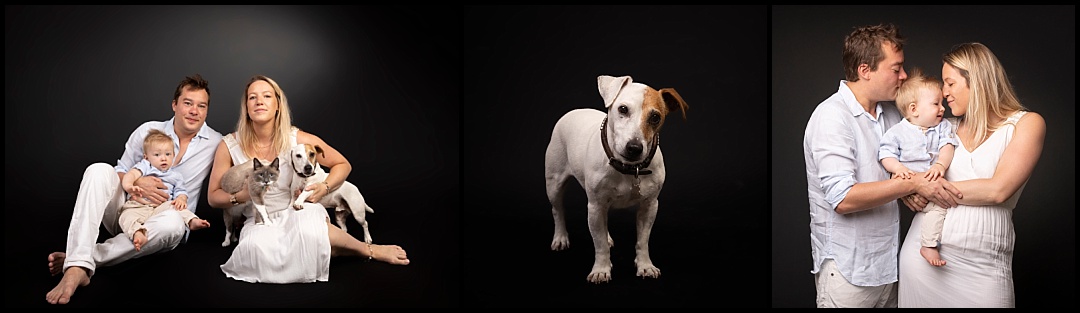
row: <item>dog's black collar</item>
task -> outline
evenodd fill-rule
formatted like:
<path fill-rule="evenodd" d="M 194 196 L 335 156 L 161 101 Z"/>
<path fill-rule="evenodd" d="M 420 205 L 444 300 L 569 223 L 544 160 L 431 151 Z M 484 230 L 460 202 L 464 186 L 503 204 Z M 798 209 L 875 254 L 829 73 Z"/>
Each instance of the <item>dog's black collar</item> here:
<path fill-rule="evenodd" d="M 656 132 L 654 136 L 649 155 L 641 162 L 636 164 L 626 164 L 616 159 L 608 144 L 605 128 L 607 119 L 605 116 L 600 128 L 602 144 L 610 165 L 622 174 L 638 176 L 639 175 L 648 175 L 652 173 L 651 169 L 647 169 L 656 152 L 659 142 L 659 132 Z"/>

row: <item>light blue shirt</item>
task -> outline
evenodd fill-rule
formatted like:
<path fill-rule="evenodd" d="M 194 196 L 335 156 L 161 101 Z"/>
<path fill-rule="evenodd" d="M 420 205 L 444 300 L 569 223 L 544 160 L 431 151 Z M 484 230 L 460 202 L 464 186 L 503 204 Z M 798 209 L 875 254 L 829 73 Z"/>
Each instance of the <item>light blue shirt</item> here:
<path fill-rule="evenodd" d="M 189 144 L 182 159 L 171 168 L 169 172 L 178 172 L 184 179 L 182 184 L 188 192 L 187 209 L 195 214 L 203 184 L 211 170 L 217 146 L 222 141 L 222 135 L 204 123 L 196 135 Z M 158 129 L 172 137 L 174 144 L 174 151 L 180 152 L 179 140 L 174 130 L 174 117 L 166 121 L 150 121 L 139 126 L 129 137 L 125 145 L 125 150 L 115 167 L 117 173 L 125 173 L 137 163 L 144 159 L 143 142 L 150 129 Z"/>
<path fill-rule="evenodd" d="M 890 179 L 890 175 L 878 161 L 878 151 L 884 132 L 903 118 L 892 103 L 876 104 L 876 119 L 863 109 L 846 83 L 841 79 L 838 91 L 817 106 L 806 126 L 803 145 L 810 213 L 810 233 L 813 261 L 812 273 L 818 273 L 825 259 L 833 259 L 839 270 L 850 283 L 860 286 L 879 286 L 897 281 L 897 263 L 899 239 L 899 215 L 897 202 L 892 201 L 875 208 L 848 214 L 839 214 L 834 210 L 856 183 L 866 183 Z"/>
<path fill-rule="evenodd" d="M 141 171 L 142 176 L 152 176 L 159 177 L 165 186 L 169 195 L 169 200 L 173 200 L 180 195 L 187 195 L 187 192 L 183 184 L 184 182 L 182 174 L 177 171 L 171 170 L 171 168 L 163 171 L 151 165 L 149 161 L 145 159 L 143 159 L 132 168 Z"/>
<path fill-rule="evenodd" d="M 952 125 L 948 119 L 943 119 L 938 125 L 928 128 L 925 132 L 918 126 L 905 119 L 892 127 L 884 134 L 879 151 L 879 160 L 890 157 L 895 158 L 908 169 L 915 172 L 926 172 L 934 162 L 938 159 L 940 148 L 947 144 L 958 145 Z"/>

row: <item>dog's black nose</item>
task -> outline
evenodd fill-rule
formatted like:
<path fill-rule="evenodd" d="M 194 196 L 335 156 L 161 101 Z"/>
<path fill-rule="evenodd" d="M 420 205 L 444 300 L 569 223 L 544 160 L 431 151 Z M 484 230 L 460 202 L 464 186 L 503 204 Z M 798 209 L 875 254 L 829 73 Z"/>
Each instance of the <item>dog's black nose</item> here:
<path fill-rule="evenodd" d="M 626 149 L 627 156 L 636 158 L 641 155 L 643 150 L 643 146 L 640 142 L 635 140 L 628 143 Z"/>

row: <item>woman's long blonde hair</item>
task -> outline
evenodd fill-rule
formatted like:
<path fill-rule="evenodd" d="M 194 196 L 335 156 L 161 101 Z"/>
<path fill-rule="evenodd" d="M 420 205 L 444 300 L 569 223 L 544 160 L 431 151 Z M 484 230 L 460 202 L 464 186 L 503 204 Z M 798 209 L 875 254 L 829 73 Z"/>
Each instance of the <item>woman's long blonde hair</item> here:
<path fill-rule="evenodd" d="M 974 141 L 974 146 L 978 146 L 989 137 L 989 133 L 995 131 L 1002 125 L 998 123 L 991 125 L 991 117 L 1004 121 L 1012 113 L 1021 110 L 1026 110 L 1017 97 L 1014 90 L 1002 65 L 990 49 L 981 43 L 972 42 L 956 45 L 943 56 L 943 62 L 957 69 L 967 82 L 970 91 L 967 111 L 960 119 L 961 125 L 965 125 L 967 135 L 973 135 Z"/>
<path fill-rule="evenodd" d="M 274 126 L 275 131 L 271 139 L 272 140 L 271 147 L 275 155 L 279 155 L 283 151 L 289 150 L 289 139 L 292 128 L 290 110 L 286 96 L 284 92 L 276 82 L 270 78 L 262 75 L 255 75 L 250 80 L 248 84 L 246 85 L 241 98 L 240 117 L 236 127 L 237 138 L 242 149 L 246 155 L 253 158 L 256 154 L 256 135 L 247 112 L 247 91 L 251 84 L 260 80 L 268 83 L 272 86 L 278 103 L 278 107 L 275 115 Z"/>

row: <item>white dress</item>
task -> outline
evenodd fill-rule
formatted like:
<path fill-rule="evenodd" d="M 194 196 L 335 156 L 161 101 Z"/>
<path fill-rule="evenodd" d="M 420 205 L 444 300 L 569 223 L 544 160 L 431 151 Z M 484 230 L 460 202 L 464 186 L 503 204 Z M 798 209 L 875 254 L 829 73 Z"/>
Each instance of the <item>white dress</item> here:
<path fill-rule="evenodd" d="M 1026 182 L 1009 199 L 1000 205 L 986 206 L 975 206 L 961 205 L 947 210 L 943 228 L 939 252 L 946 265 L 941 267 L 931 266 L 920 254 L 920 225 L 925 214 L 917 213 L 914 217 L 899 254 L 898 307 L 1015 307 L 1012 265 L 1014 243 L 1013 210 L 1025 186 Z M 1012 137 L 1016 123 L 1025 112 L 1021 111 L 1012 116 L 980 146 L 970 152 L 960 140 L 951 164 L 944 177 L 951 182 L 992 177 L 1002 154 Z"/>
<path fill-rule="evenodd" d="M 227 262 L 220 266 L 227 277 L 253 283 L 304 283 L 328 280 L 331 249 L 328 234 L 327 223 L 329 216 L 322 205 L 314 203 L 305 203 L 303 210 L 295 210 L 290 206 L 292 195 L 290 189 L 292 174 L 291 163 L 287 155 L 290 151 L 282 151 L 279 163 L 280 173 L 276 187 L 269 189 L 265 195 L 266 208 L 272 224 L 256 225 L 251 210 L 246 210 L 244 214 L 246 218 L 236 246 Z M 222 137 L 228 148 L 234 164 L 241 164 L 250 160 L 244 155 L 233 133 Z M 294 127 L 290 137 L 291 144 L 295 144 L 296 132 Z"/>

